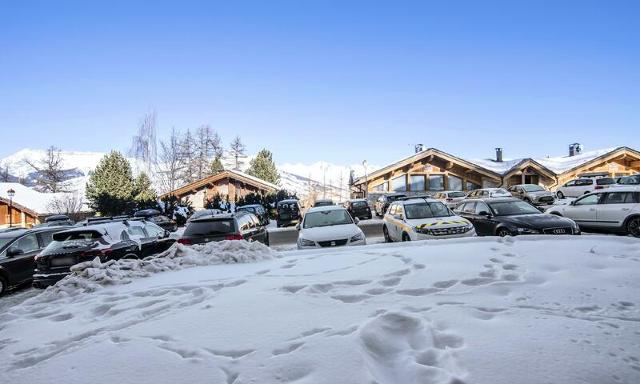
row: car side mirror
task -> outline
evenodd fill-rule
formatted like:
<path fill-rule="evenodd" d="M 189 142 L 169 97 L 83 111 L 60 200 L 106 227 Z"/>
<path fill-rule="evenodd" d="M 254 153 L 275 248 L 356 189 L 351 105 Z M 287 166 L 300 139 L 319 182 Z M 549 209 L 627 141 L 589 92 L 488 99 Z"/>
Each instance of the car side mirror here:
<path fill-rule="evenodd" d="M 295 229 L 296 227 L 296 230 L 300 231 L 301 229 L 301 225 L 300 224 L 296 224 Z"/>
<path fill-rule="evenodd" d="M 7 251 L 6 253 L 7 257 L 11 257 L 16 256 L 23 254 L 24 254 L 24 252 L 23 250 L 16 247 L 10 247 Z"/>
<path fill-rule="evenodd" d="M 357 218 L 354 218 L 354 223 L 357 225 L 359 222 L 360 221 L 359 218 L 355 217 Z"/>

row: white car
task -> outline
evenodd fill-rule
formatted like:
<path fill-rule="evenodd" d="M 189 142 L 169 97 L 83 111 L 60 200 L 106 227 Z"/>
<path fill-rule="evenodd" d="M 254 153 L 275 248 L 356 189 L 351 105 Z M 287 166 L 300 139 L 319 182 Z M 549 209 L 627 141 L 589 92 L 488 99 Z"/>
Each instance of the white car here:
<path fill-rule="evenodd" d="M 631 234 L 636 237 L 640 237 L 640 187 L 616 187 L 591 193 L 574 200 L 570 204 L 550 207 L 546 212 L 566 217 L 575 221 L 582 229 L 587 228 L 603 229 Z"/>
<path fill-rule="evenodd" d="M 313 207 L 307 211 L 301 223 L 296 226 L 299 231 L 297 243 L 298 249 L 303 249 L 341 246 L 366 245 L 366 239 L 362 230 L 357 226 L 358 220 L 352 218 L 348 211 L 344 208 L 340 206 L 323 206 L 321 207 Z"/>
<path fill-rule="evenodd" d="M 601 178 L 583 178 L 572 180 L 557 188 L 556 191 L 556 196 L 560 199 L 567 197 L 578 197 L 592 192 L 598 190 L 603 189 L 617 185 L 615 179 L 607 177 Z"/>
<path fill-rule="evenodd" d="M 467 198 L 493 198 L 508 197 L 512 197 L 510 192 L 503 188 L 483 188 L 481 189 L 477 189 L 470 192 L 467 196 Z"/>
<path fill-rule="evenodd" d="M 475 236 L 476 234 L 473 224 L 467 220 L 454 214 L 451 210 L 440 201 L 429 198 L 414 197 L 402 199 L 391 204 L 383 220 L 383 232 L 386 242 L 401 241 L 410 241 Z"/>
<path fill-rule="evenodd" d="M 465 192 L 459 191 L 444 191 L 433 194 L 433 198 L 440 201 L 446 205 L 450 208 L 454 207 L 466 198 Z"/>

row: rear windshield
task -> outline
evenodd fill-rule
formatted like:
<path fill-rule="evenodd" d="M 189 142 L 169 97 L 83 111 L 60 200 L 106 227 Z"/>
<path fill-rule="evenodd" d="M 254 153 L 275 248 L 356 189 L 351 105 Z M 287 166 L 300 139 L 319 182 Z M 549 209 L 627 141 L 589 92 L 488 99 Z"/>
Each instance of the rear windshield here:
<path fill-rule="evenodd" d="M 451 198 L 455 198 L 464 197 L 467 195 L 463 192 L 451 192 L 447 195 Z"/>
<path fill-rule="evenodd" d="M 367 202 L 365 201 L 356 201 L 351 203 L 354 208 L 364 208 L 368 206 Z"/>
<path fill-rule="evenodd" d="M 599 185 L 608 185 L 615 184 L 615 180 L 612 178 L 601 178 L 596 180 L 596 184 Z"/>
<path fill-rule="evenodd" d="M 402 198 L 406 197 L 406 195 L 391 195 L 386 198 L 390 201 L 394 201 L 399 199 Z"/>
<path fill-rule="evenodd" d="M 233 219 L 217 219 L 219 220 L 196 221 L 189 223 L 184 232 L 185 237 L 186 236 L 220 235 L 232 233 L 236 232 L 235 224 Z"/>
<path fill-rule="evenodd" d="M 297 203 L 296 203 L 290 202 L 292 203 L 278 203 L 278 209 L 283 210 L 298 210 L 298 206 Z"/>
<path fill-rule="evenodd" d="M 57 233 L 53 234 L 53 241 L 47 246 L 43 252 L 43 254 L 48 254 L 64 252 L 71 252 L 79 249 L 94 248 L 101 244 L 105 245 L 109 244 L 103 240 L 99 232 L 95 231 L 73 231 L 75 232 L 63 233 Z"/>

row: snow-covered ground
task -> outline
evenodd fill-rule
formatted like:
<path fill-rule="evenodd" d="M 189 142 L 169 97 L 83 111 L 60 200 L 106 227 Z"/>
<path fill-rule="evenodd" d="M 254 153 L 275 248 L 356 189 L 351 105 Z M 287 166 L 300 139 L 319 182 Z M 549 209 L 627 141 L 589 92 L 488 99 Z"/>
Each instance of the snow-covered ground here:
<path fill-rule="evenodd" d="M 101 277 L 83 285 L 81 274 L 63 284 L 4 311 L 0 318 L 0 372 L 7 383 L 184 383 L 399 383 L 496 384 L 529 383 L 640 383 L 640 243 L 637 239 L 607 236 L 562 237 L 529 236 L 518 238 L 473 238 L 309 251 L 274 252 L 254 243 L 251 249 L 212 244 L 200 254 L 181 246 L 169 253 L 172 260 L 164 266 L 177 265 L 182 254 L 191 261 L 168 273 L 134 261 L 115 269 L 132 281 L 125 285 L 108 278 L 109 268 L 83 269 L 85 276 Z M 148 277 L 135 277 L 142 269 Z"/>

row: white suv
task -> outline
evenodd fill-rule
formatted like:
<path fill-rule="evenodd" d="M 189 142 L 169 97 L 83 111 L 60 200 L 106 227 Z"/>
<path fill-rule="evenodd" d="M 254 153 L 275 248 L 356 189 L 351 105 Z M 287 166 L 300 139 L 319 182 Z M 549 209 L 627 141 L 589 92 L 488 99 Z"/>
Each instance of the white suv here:
<path fill-rule="evenodd" d="M 617 187 L 588 194 L 575 200 L 568 205 L 553 206 L 545 212 L 558 215 L 572 219 L 582 228 L 588 228 L 605 229 L 615 231 L 621 231 L 632 235 L 636 237 L 640 237 L 640 188 L 636 187 Z"/>
<path fill-rule="evenodd" d="M 386 242 L 401 241 L 411 241 L 431 239 L 476 236 L 474 227 L 468 220 L 456 215 L 443 203 L 435 199 L 424 197 L 408 197 L 392 203 L 383 218 L 383 233 Z"/>

